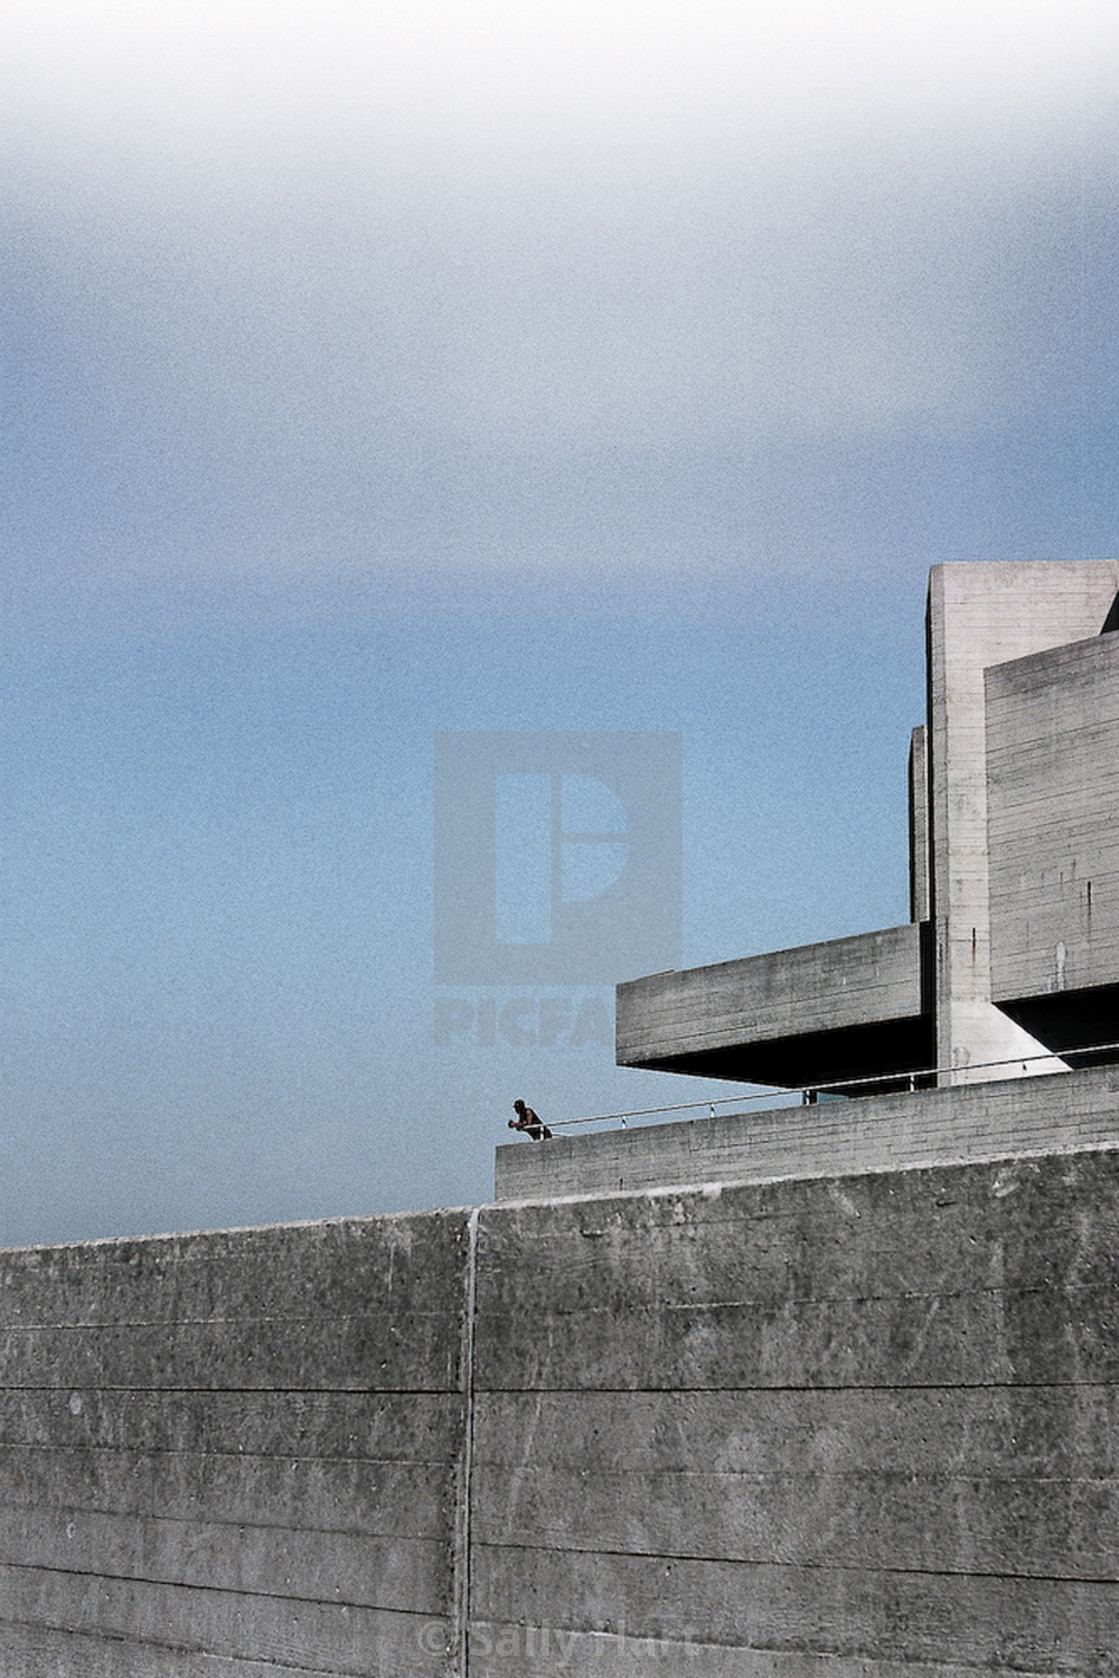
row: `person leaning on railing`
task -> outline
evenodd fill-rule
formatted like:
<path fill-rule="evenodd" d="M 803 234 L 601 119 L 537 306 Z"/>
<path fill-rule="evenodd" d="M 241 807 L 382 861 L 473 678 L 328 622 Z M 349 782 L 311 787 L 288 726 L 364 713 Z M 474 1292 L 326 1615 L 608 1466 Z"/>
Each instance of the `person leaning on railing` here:
<path fill-rule="evenodd" d="M 552 1132 L 539 1117 L 523 1100 L 518 1098 L 513 1104 L 514 1110 L 517 1115 L 516 1119 L 507 1121 L 509 1128 L 525 1132 L 536 1142 L 552 1138 Z"/>

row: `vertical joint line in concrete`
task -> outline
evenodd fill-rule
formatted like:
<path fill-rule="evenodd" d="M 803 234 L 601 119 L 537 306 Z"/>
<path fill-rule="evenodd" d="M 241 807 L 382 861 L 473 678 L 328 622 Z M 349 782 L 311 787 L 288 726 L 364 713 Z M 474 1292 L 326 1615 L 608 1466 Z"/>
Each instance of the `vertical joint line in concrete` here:
<path fill-rule="evenodd" d="M 470 1530 L 474 1417 L 474 1349 L 479 1209 L 474 1207 L 469 1217 L 461 1346 L 461 1389 L 463 1397 L 463 1433 L 456 1492 L 452 1612 L 452 1671 L 456 1678 L 468 1678 L 469 1657 L 468 1636 L 470 1605 Z"/>

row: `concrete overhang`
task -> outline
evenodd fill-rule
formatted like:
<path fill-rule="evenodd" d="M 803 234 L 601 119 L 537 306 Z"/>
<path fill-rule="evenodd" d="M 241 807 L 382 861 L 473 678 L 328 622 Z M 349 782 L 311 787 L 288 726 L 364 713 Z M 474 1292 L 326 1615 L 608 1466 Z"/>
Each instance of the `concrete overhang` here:
<path fill-rule="evenodd" d="M 1119 983 L 1029 997 L 999 1000 L 999 1008 L 1072 1068 L 1115 1064 L 1119 1057 Z"/>
<path fill-rule="evenodd" d="M 934 1022 L 930 1000 L 928 923 L 914 924 L 698 968 L 660 973 L 617 986 L 616 1058 L 618 1065 L 793 1087 L 924 1071 L 934 1066 Z"/>

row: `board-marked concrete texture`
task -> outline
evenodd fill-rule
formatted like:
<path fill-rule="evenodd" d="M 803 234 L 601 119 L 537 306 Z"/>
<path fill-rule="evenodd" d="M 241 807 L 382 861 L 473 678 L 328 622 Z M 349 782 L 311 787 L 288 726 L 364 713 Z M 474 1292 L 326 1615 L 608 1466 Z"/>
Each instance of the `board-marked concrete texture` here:
<path fill-rule="evenodd" d="M 353 1221 L 9 1252 L 0 1256 L 0 1340 L 4 1381 L 0 1400 L 0 1671 L 12 1678 L 224 1674 L 237 1678 L 264 1673 L 427 1675 L 441 1672 L 455 1639 L 456 1542 L 465 1423 L 463 1336 L 469 1269 L 468 1213 Z"/>
<path fill-rule="evenodd" d="M 520 1624 L 576 1634 L 567 1670 L 582 1674 L 655 1670 L 709 1674 L 909 1674 L 1112 1673 L 1119 1670 L 1115 1432 L 1119 1265 L 1112 1236 L 1119 1184 L 1114 1153 L 1063 1159 L 508 1207 L 487 1213 L 479 1236 L 470 1615 L 491 1646 Z M 491 1678 L 521 1678 L 527 1663 L 513 1655 L 483 1663 Z"/>
<path fill-rule="evenodd" d="M 672 1671 L 716 1678 L 1004 1678 L 1024 1673 L 1109 1678 L 1119 1670 L 1116 1467 L 1119 1349 L 1119 1153 L 1099 1150 L 1040 1159 L 489 1207 L 481 1211 L 8 1253 L 1 1256 L 4 1372 L 0 1466 L 0 1671 L 24 1678 L 257 1678 L 267 1674 L 400 1678 L 453 1671 L 486 1678 Z"/>
<path fill-rule="evenodd" d="M 991 1078 L 987 1064 L 1008 1055 L 1039 1055 L 1046 1048 L 991 1001 L 985 680 L 986 668 L 1100 633 L 1119 588 L 1119 566 L 1109 562 L 993 562 L 933 567 L 929 585 L 929 756 L 932 839 L 932 905 L 937 947 L 937 1057 L 947 1082 Z M 1042 1059 L 1029 1066 L 1032 1072 L 1050 1071 L 1061 1063 Z"/>
<path fill-rule="evenodd" d="M 909 925 L 681 971 L 668 971 L 616 987 L 616 1057 L 618 1064 L 765 1083 L 796 1085 L 933 1066 L 933 1019 L 923 980 L 922 927 Z"/>
<path fill-rule="evenodd" d="M 1119 696 L 1119 635 L 1112 633 L 999 666 L 987 672 L 987 710 L 993 995 L 1002 1002 L 1119 985 Z M 1112 1009 L 1113 1037 L 1119 1034 L 1119 1010 Z"/>
<path fill-rule="evenodd" d="M 892 1093 L 845 1102 L 780 1107 L 580 1134 L 558 1131 L 548 1144 L 511 1143 L 496 1149 L 495 1198 L 499 1201 L 579 1196 L 716 1182 L 743 1182 L 858 1174 L 1119 1146 L 1119 1068 L 1107 1066 L 1024 1083 L 1019 1077 L 994 1083 L 949 1086 L 916 1094 Z"/>

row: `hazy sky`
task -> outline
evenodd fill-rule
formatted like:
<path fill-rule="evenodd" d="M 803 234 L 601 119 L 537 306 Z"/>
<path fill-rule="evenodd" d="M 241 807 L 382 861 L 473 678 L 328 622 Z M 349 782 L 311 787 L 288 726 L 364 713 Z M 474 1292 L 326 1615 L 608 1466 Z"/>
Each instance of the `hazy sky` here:
<path fill-rule="evenodd" d="M 1114 558 L 1119 18 L 1112 3 L 630 4 L 121 4 L 10 0 L 0 19 L 2 474 L 0 1241 L 45 1240 L 484 1200 L 514 1094 L 553 1117 L 655 1104 L 701 1086 L 613 1068 L 610 1048 L 433 1038 L 433 735 L 457 731 L 679 731 L 684 761 L 683 961 L 688 965 L 895 923 L 906 918 L 904 753 L 922 707 L 924 573 L 938 559 Z"/>

